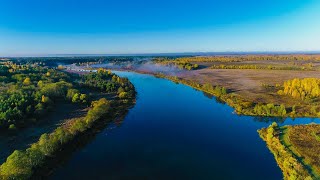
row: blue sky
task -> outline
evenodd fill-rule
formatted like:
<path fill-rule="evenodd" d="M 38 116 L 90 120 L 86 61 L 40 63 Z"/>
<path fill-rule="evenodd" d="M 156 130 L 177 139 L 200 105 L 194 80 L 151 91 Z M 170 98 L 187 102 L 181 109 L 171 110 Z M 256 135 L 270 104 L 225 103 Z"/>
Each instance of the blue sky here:
<path fill-rule="evenodd" d="M 0 0 L 0 56 L 63 54 L 82 54 L 155 53 L 186 52 L 213 52 L 236 51 L 320 51 L 320 1 L 316 0 L 199 0 L 192 1 L 184 0 L 164 0 L 158 1 L 144 0 L 31 0 Z"/>

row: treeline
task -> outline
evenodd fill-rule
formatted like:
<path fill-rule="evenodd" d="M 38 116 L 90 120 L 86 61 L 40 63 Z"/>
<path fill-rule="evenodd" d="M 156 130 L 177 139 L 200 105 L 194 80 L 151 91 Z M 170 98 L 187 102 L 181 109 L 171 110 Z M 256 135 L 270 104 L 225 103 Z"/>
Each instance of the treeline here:
<path fill-rule="evenodd" d="M 284 179 L 289 180 L 293 179 L 298 180 L 311 180 L 315 178 L 310 174 L 306 168 L 287 147 L 282 144 L 281 141 L 280 136 L 283 130 L 275 123 L 274 123 L 267 128 L 264 128 L 260 130 L 258 130 L 260 137 L 266 142 L 269 149 L 273 154 L 277 162 L 283 173 Z"/>
<path fill-rule="evenodd" d="M 38 142 L 32 144 L 30 148 L 21 151 L 19 150 L 14 151 L 0 167 L 0 179 L 30 179 L 36 169 L 40 167 L 45 163 L 46 159 L 51 157 L 58 151 L 66 144 L 72 140 L 78 135 L 91 128 L 94 123 L 108 113 L 110 109 L 110 102 L 104 98 L 100 99 L 100 100 L 92 102 L 91 108 L 85 117 L 76 119 L 70 122 L 66 125 L 58 127 L 53 133 L 49 134 L 45 133 L 39 138 Z"/>
<path fill-rule="evenodd" d="M 182 57 L 174 59 L 177 61 L 188 62 L 233 62 L 254 61 L 263 61 L 267 60 L 280 61 L 285 61 L 283 60 L 290 61 L 320 61 L 320 55 L 227 55 L 225 56 L 219 55 L 215 56 L 204 56 L 186 57 Z"/>
<path fill-rule="evenodd" d="M 262 66 L 250 64 L 240 65 L 234 65 L 220 64 L 218 65 L 213 65 L 209 68 L 214 69 L 257 69 L 274 70 L 312 70 L 312 66 L 272 66 L 270 65 L 266 66 Z"/>
<path fill-rule="evenodd" d="M 0 76 L 2 81 L 2 85 L 0 91 L 0 128 L 3 129 L 7 128 L 14 129 L 19 126 L 23 126 L 31 122 L 35 121 L 53 107 L 55 100 L 59 99 L 72 101 L 75 102 L 87 102 L 87 95 L 81 93 L 77 90 L 74 89 L 69 76 L 65 73 L 52 69 L 41 67 L 35 64 L 15 64 L 11 62 L 5 62 L 0 65 Z M 77 92 L 79 96 L 79 100 L 73 101 L 70 92 L 68 96 L 69 89 Z"/>
<path fill-rule="evenodd" d="M 282 117 L 287 115 L 286 107 L 282 104 L 283 105 L 275 105 L 271 103 L 265 105 L 263 104 L 256 104 L 254 108 L 254 112 L 259 115 L 268 116 L 277 116 Z"/>
<path fill-rule="evenodd" d="M 180 69 L 193 70 L 195 70 L 199 68 L 199 65 L 198 64 L 194 64 L 186 62 L 175 62 L 174 65 Z"/>
<path fill-rule="evenodd" d="M 283 90 L 279 90 L 278 93 L 280 95 L 288 95 L 293 97 L 294 98 L 305 100 L 306 99 L 314 99 L 314 98 L 318 99 L 320 96 L 320 79 L 316 78 L 308 78 L 300 79 L 294 78 L 296 79 L 289 80 L 283 83 Z"/>
<path fill-rule="evenodd" d="M 234 108 L 237 114 L 253 116 L 275 117 L 286 117 L 291 116 L 292 108 L 288 108 L 283 104 L 278 105 L 273 103 L 260 103 L 249 101 L 238 95 L 234 94 L 229 94 L 229 95 L 222 98 L 223 102 L 224 101 L 230 106 Z"/>
<path fill-rule="evenodd" d="M 199 68 L 199 65 L 197 64 L 192 63 L 188 62 L 174 60 L 170 60 L 166 58 L 157 58 L 153 59 L 153 62 L 157 64 L 165 65 L 166 66 L 172 66 L 180 69 L 191 70 L 195 70 Z"/>

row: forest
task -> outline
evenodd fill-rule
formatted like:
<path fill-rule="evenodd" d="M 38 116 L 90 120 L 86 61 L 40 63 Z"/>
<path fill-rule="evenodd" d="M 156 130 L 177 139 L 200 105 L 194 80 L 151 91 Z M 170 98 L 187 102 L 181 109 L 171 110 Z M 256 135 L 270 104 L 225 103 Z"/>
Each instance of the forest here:
<path fill-rule="evenodd" d="M 43 67 L 36 64 L 28 64 L 20 65 L 10 62 L 5 62 L 0 67 L 0 77 L 2 81 L 0 96 L 0 129 L 15 129 L 19 127 L 27 126 L 28 124 L 36 121 L 49 112 L 59 100 L 64 101 L 69 101 L 73 103 L 81 103 L 88 104 L 89 95 L 80 92 L 81 87 L 96 88 L 107 93 L 118 92 L 123 98 L 132 96 L 134 92 L 130 90 L 132 86 L 127 79 L 121 78 L 113 74 L 109 71 L 101 69 L 97 73 L 93 73 L 81 76 L 78 81 L 74 76 L 72 82 L 70 75 L 52 68 Z"/>
<path fill-rule="evenodd" d="M 74 89 L 70 76 L 63 72 L 39 66 L 35 64 L 26 64 L 20 65 L 10 62 L 6 62 L 0 65 L 1 70 L 0 73 L 2 81 L 0 96 L 0 129 L 14 129 L 19 127 L 26 126 L 30 123 L 37 121 L 51 109 L 53 109 L 58 100 L 64 101 L 68 101 L 76 103 L 86 103 L 88 96 L 85 94 L 81 94 L 79 90 Z M 73 95 L 80 96 L 77 101 Z"/>
<path fill-rule="evenodd" d="M 134 93 L 134 88 L 130 81 L 126 78 L 121 78 L 118 76 L 114 74 L 109 70 L 103 69 L 102 70 L 101 68 L 97 70 L 97 73 L 92 73 L 81 76 L 81 78 L 79 81 L 80 86 L 87 87 L 93 89 L 97 89 L 103 92 L 110 93 L 116 92 L 118 93 L 120 97 L 124 98 L 125 97 L 133 97 L 135 92 Z"/>
<path fill-rule="evenodd" d="M 304 100 L 319 99 L 320 97 L 320 79 L 316 78 L 308 78 L 300 79 L 297 78 L 284 82 L 283 86 L 283 90 L 279 90 L 278 93 L 280 95 L 288 95 L 298 99 Z"/>
<path fill-rule="evenodd" d="M 99 69 L 97 73 L 92 73 L 75 76 L 55 69 L 44 67 L 35 64 L 31 64 L 18 65 L 11 62 L 6 62 L 1 65 L 1 76 L 6 80 L 3 84 L 1 99 L 1 123 L 2 128 L 14 129 L 22 124 L 28 126 L 30 118 L 38 118 L 40 113 L 48 113 L 49 109 L 54 107 L 57 99 L 89 105 L 89 109 L 85 116 L 67 120 L 52 132 L 42 134 L 38 141 L 34 143 L 28 148 L 24 150 L 15 150 L 0 167 L 0 179 L 30 179 L 36 170 L 46 165 L 47 161 L 60 151 L 80 135 L 93 128 L 98 121 L 109 120 L 113 120 L 109 118 L 121 115 L 135 102 L 135 90 L 133 84 L 126 78 L 122 78 L 105 69 Z M 90 93 L 100 93 L 108 98 L 93 100 L 86 94 L 80 92 L 90 88 Z"/>

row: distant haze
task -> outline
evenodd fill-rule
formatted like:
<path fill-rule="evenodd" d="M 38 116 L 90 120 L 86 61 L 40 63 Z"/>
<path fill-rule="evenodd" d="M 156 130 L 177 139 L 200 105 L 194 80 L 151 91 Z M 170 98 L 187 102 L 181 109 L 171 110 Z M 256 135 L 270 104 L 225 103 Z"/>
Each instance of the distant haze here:
<path fill-rule="evenodd" d="M 292 51 L 284 52 L 281 51 L 277 52 L 190 52 L 178 53 L 180 52 L 174 53 L 150 53 L 130 54 L 47 54 L 49 55 L 45 54 L 23 55 L 14 55 L 0 56 L 0 57 L 4 58 L 17 57 L 106 57 L 111 56 L 109 57 L 116 56 L 139 56 L 144 57 L 165 56 L 208 56 L 229 55 L 280 55 L 301 54 L 315 55 L 319 54 L 320 56 L 320 51 Z"/>

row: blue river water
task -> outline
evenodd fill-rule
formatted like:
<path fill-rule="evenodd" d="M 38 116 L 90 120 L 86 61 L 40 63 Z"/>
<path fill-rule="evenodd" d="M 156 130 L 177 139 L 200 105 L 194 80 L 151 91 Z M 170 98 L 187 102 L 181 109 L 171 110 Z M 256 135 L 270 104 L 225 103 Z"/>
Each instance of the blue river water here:
<path fill-rule="evenodd" d="M 233 113 L 233 109 L 226 105 L 220 103 L 201 92 L 190 87 L 148 75 L 139 74 L 131 72 L 116 72 L 118 75 L 129 78 L 135 86 L 138 94 L 136 104 L 129 112 L 121 124 L 115 124 L 107 127 L 96 135 L 94 139 L 83 148 L 75 151 L 67 161 L 54 171 L 49 179 L 180 179 L 185 180 L 190 179 L 203 180 L 212 179 L 271 180 L 282 179 L 282 174 L 273 157 L 264 143 L 259 137 L 257 130 L 261 128 L 266 127 L 276 119 L 268 119 L 245 116 L 239 116 Z M 313 122 L 319 123 L 319 119 L 299 118 L 294 120 L 290 119 L 282 120 L 279 124 L 305 124 Z"/>

